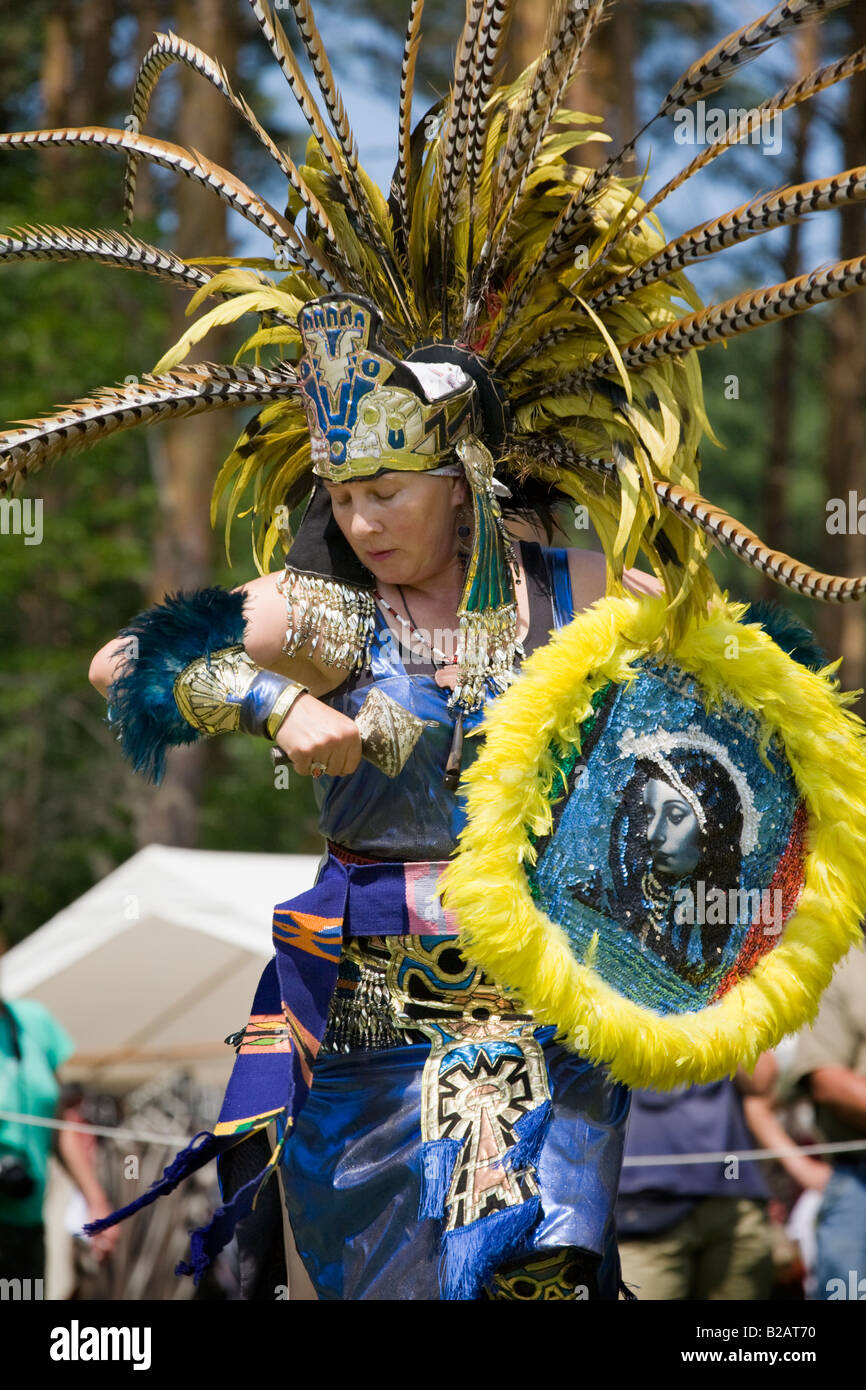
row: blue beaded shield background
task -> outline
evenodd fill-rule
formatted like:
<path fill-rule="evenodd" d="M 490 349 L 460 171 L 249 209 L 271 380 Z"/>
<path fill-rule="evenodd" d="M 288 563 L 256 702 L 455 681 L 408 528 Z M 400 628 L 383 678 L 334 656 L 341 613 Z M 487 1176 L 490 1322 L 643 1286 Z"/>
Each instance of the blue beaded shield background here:
<path fill-rule="evenodd" d="M 597 715 L 584 726 L 581 751 L 563 761 L 552 834 L 537 843 L 538 859 L 528 878 L 537 905 L 565 931 L 575 956 L 628 999 L 663 1014 L 696 1011 L 711 1003 L 745 960 L 773 948 L 794 905 L 788 889 L 783 917 L 779 913 L 781 867 L 793 868 L 802 884 L 802 864 L 794 862 L 795 820 L 801 799 L 779 738 L 768 736 L 759 718 L 730 697 L 708 711 L 698 682 L 677 665 L 641 663 L 632 684 L 609 687 L 598 700 Z M 647 796 L 660 791 L 693 824 L 696 864 L 686 873 L 665 872 L 663 840 L 648 838 Z"/>

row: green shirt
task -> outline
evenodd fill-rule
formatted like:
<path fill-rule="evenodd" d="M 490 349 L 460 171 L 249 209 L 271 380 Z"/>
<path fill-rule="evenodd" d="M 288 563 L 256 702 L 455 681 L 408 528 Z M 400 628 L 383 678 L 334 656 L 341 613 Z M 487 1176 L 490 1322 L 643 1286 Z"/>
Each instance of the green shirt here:
<path fill-rule="evenodd" d="M 42 1004 L 32 1000 L 21 999 L 5 1003 L 17 1020 L 21 1062 L 17 1062 L 11 1024 L 4 1011 L 0 1010 L 0 1111 L 54 1118 L 60 1089 L 54 1072 L 76 1049 L 67 1032 Z M 42 1209 L 54 1131 L 47 1127 L 31 1125 L 0 1119 L 0 1154 L 12 1152 L 24 1162 L 35 1183 L 34 1191 L 27 1198 L 17 1199 L 0 1195 L 0 1222 L 25 1226 L 42 1225 Z"/>

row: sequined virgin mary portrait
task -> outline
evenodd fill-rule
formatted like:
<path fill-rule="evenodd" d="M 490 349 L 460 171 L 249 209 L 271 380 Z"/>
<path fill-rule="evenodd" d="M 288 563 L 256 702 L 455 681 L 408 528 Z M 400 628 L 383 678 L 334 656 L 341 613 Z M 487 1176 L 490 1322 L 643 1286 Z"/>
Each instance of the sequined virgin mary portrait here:
<path fill-rule="evenodd" d="M 728 937 L 730 903 L 738 910 L 743 854 L 744 809 L 734 776 L 712 751 L 683 742 L 674 747 L 676 736 L 655 735 L 644 741 L 655 743 L 657 751 L 637 758 L 613 819 L 607 858 L 612 891 L 606 888 L 600 869 L 569 886 L 575 900 L 602 911 L 636 936 L 641 950 L 651 950 L 685 980 L 698 985 L 716 970 Z"/>
<path fill-rule="evenodd" d="M 797 901 L 803 871 L 800 799 L 778 740 L 769 740 L 767 767 L 760 758 L 760 724 L 751 713 L 730 700 L 708 714 L 696 683 L 675 664 L 642 662 L 634 683 L 600 690 L 579 758 L 565 758 L 560 784 L 568 793 L 555 804 L 552 834 L 539 841 L 532 887 L 536 901 L 564 927 L 577 953 L 591 955 L 629 999 L 673 1011 L 700 1008 L 719 996 L 743 967 L 743 951 L 770 950 Z"/>

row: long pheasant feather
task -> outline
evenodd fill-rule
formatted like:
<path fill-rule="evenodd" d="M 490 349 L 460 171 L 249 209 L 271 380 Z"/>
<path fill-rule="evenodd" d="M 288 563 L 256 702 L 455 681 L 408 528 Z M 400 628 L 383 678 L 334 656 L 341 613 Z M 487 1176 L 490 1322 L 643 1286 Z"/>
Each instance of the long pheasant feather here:
<path fill-rule="evenodd" d="M 467 262 L 462 324 L 459 337 L 467 341 L 477 319 L 479 304 L 477 300 L 473 303 L 472 287 L 478 276 L 476 265 L 476 216 L 484 215 L 476 205 L 477 192 L 481 181 L 491 120 L 491 97 L 503 57 L 503 48 L 514 8 L 514 0 L 485 0 L 481 18 L 470 78 L 471 97 L 468 115 L 468 138 L 466 156 L 467 206 Z M 491 166 L 489 173 L 492 180 L 493 171 Z"/>
<path fill-rule="evenodd" d="M 602 15 L 606 0 L 569 0 L 551 14 L 547 48 L 539 61 L 526 100 L 513 114 L 505 147 L 499 161 L 496 178 L 496 194 L 490 205 L 488 235 L 479 257 L 467 295 L 467 306 L 463 334 L 471 334 L 481 304 L 501 257 L 513 219 L 539 147 L 566 90 L 575 73 L 586 44 Z M 489 346 L 494 351 L 516 308 L 509 303 L 495 339 Z"/>
<path fill-rule="evenodd" d="M 357 143 L 316 22 L 310 0 L 290 0 L 300 35 L 342 151 L 350 182 L 354 189 L 357 206 L 365 224 L 380 254 L 389 254 L 382 240 L 368 196 L 360 179 Z"/>
<path fill-rule="evenodd" d="M 180 368 L 162 375 L 144 375 L 139 383 L 104 388 L 63 408 L 56 414 L 21 423 L 23 427 L 0 433 L 0 494 L 14 481 L 61 455 L 80 450 L 116 432 L 215 409 L 234 408 L 294 397 L 297 393 L 296 374 L 291 367 L 267 368 L 204 363 Z"/>
<path fill-rule="evenodd" d="M 142 58 L 134 81 L 130 113 L 125 125 L 134 133 L 139 134 L 144 131 L 152 97 L 160 76 L 174 62 L 184 63 L 203 76 L 228 100 L 232 100 L 232 94 L 225 68 L 193 45 L 173 34 L 156 32 L 153 43 Z M 124 177 L 123 196 L 123 221 L 127 226 L 133 223 L 139 156 L 133 149 L 127 155 Z"/>
<path fill-rule="evenodd" d="M 351 277 L 351 269 L 331 221 L 320 201 L 310 189 L 292 160 L 275 146 L 258 121 L 245 99 L 239 96 L 237 100 L 237 107 L 250 127 L 258 134 L 263 144 L 272 149 L 272 154 L 290 183 L 298 194 L 308 213 L 325 237 L 329 256 L 340 263 L 344 271 Z"/>
<path fill-rule="evenodd" d="M 485 0 L 466 0 L 466 17 L 455 57 L 454 76 L 451 99 L 448 105 L 444 131 L 440 142 L 439 173 L 441 188 L 441 205 L 444 231 L 449 223 L 453 195 L 461 174 L 465 168 L 468 119 L 472 95 L 471 83 L 475 48 Z"/>
<path fill-rule="evenodd" d="M 119 231 L 112 230 L 46 226 L 13 227 L 8 234 L 0 235 L 0 259 L 5 261 L 22 260 L 63 261 L 73 259 L 83 259 L 138 270 L 169 282 L 194 289 L 207 285 L 212 277 L 212 272 L 187 263 L 176 255 Z"/>
<path fill-rule="evenodd" d="M 398 213 L 405 241 L 408 247 L 411 221 L 410 205 L 412 109 L 415 72 L 420 42 L 424 0 L 412 0 L 406 33 L 401 69 L 399 100 L 398 135 L 398 155 L 396 175 L 396 186 Z"/>
<path fill-rule="evenodd" d="M 469 115 L 472 92 L 470 79 L 473 68 L 473 57 L 484 0 L 466 0 L 466 18 L 455 58 L 454 81 L 443 134 L 440 143 L 439 168 L 440 192 L 440 216 L 442 256 L 442 283 L 441 306 L 443 336 L 448 336 L 449 328 L 448 290 L 452 211 L 457 186 L 465 167 Z"/>
<path fill-rule="evenodd" d="M 291 159 L 281 151 L 258 120 L 245 98 L 233 91 L 224 67 L 193 44 L 170 32 L 156 34 L 155 41 L 142 60 L 137 74 L 133 92 L 130 128 L 136 133 L 142 133 L 154 89 L 161 74 L 173 62 L 182 62 L 210 82 L 232 105 L 259 140 L 292 186 L 327 239 L 330 254 L 338 260 L 342 259 L 334 229 L 321 205 L 308 188 Z M 124 187 L 124 222 L 129 226 L 133 220 L 138 158 L 136 152 L 130 151 L 127 157 Z"/>
<path fill-rule="evenodd" d="M 728 513 L 712 504 L 699 494 L 663 479 L 652 478 L 652 488 L 663 505 L 711 538 L 720 547 L 732 550 L 749 565 L 767 575 L 782 586 L 815 599 L 831 602 L 846 602 L 858 599 L 866 595 L 866 576 L 850 578 L 830 575 L 817 571 L 787 555 L 768 546 L 753 532 Z M 614 461 L 587 456 L 559 435 L 515 437 L 515 450 L 557 470 L 586 471 L 616 485 L 620 483 L 620 470 Z"/>
<path fill-rule="evenodd" d="M 866 576 L 849 578 L 829 575 L 811 568 L 784 553 L 770 548 L 753 532 L 740 522 L 699 495 L 669 482 L 655 480 L 654 485 L 657 495 L 666 507 L 688 519 L 723 547 L 733 551 L 750 566 L 766 574 L 782 586 L 814 599 L 831 602 L 847 602 L 862 598 L 866 592 Z"/>
<path fill-rule="evenodd" d="M 187 289 L 206 290 L 214 281 L 214 272 L 187 263 L 173 253 L 118 231 L 46 226 L 12 228 L 10 234 L 0 235 L 0 261 L 27 260 L 55 261 L 84 260 L 140 271 Z M 268 308 L 268 316 L 274 325 L 295 327 L 295 320 L 275 309 Z M 234 298 L 239 291 L 214 287 L 209 291 L 225 299 Z"/>
<path fill-rule="evenodd" d="M 330 254 L 338 260 L 342 260 L 334 230 L 318 199 L 311 193 L 292 160 L 282 152 L 258 120 L 245 98 L 233 91 L 224 67 L 193 44 L 170 32 L 156 34 L 155 41 L 142 60 L 135 81 L 131 106 L 131 129 L 136 133 L 142 133 L 155 87 L 161 75 L 172 62 L 182 62 L 210 82 L 232 105 L 259 140 L 292 186 L 327 239 Z M 138 159 L 136 151 L 130 151 L 127 157 L 124 185 L 124 221 L 127 226 L 133 222 Z"/>
<path fill-rule="evenodd" d="M 823 17 L 825 13 L 847 4 L 850 0 L 785 0 L 759 19 L 728 35 L 693 64 L 673 85 L 654 116 L 614 155 L 593 171 L 562 212 L 519 291 L 513 296 L 500 329 L 500 335 L 525 305 L 538 281 L 568 254 L 593 199 L 636 147 L 637 141 L 655 121 L 719 88 L 730 74 L 758 56 L 772 43 L 795 28 Z M 663 193 L 641 210 L 610 244 L 615 245 L 662 200 Z M 688 171 L 668 187 L 668 193 L 701 165 L 699 156 Z M 804 98 L 797 95 L 788 104 Z M 747 122 L 747 130 L 753 126 L 754 120 Z"/>
<path fill-rule="evenodd" d="M 366 189 L 360 177 L 357 144 L 323 43 L 315 20 L 310 0 L 289 0 L 294 14 L 300 35 L 337 138 L 346 181 L 353 192 L 351 201 L 361 223 L 363 231 L 373 245 L 406 323 L 411 321 L 399 270 L 377 224 L 375 213 Z M 273 29 L 282 50 L 289 43 L 283 32 L 281 40 L 279 22 L 272 16 Z M 295 72 L 300 75 L 296 65 Z"/>
<path fill-rule="evenodd" d="M 477 285 L 481 267 L 476 266 L 476 221 L 484 216 L 483 206 L 478 203 L 477 197 L 485 166 L 485 159 L 492 112 L 491 98 L 504 55 L 504 45 L 514 8 L 514 0 L 484 0 L 476 45 L 473 55 L 469 84 L 471 94 L 467 122 L 467 144 L 465 160 L 467 191 L 467 251 L 461 340 L 469 340 L 477 318 L 479 304 L 473 298 L 473 284 Z M 489 217 L 494 169 L 492 160 L 487 164 L 487 211 Z M 487 218 L 483 223 L 486 232 Z"/>
<path fill-rule="evenodd" d="M 551 34 L 549 48 L 540 61 L 524 107 L 515 112 L 497 172 L 497 191 L 491 218 L 496 218 L 508 202 L 514 207 L 519 197 L 532 161 L 568 86 L 574 75 L 588 40 L 601 17 L 606 0 L 568 0 Z"/>
<path fill-rule="evenodd" d="M 264 0 L 249 0 L 249 4 L 265 38 L 306 120 L 346 199 L 357 213 L 362 213 L 354 183 L 349 178 L 341 150 L 328 128 L 298 64 L 281 23 Z"/>
<path fill-rule="evenodd" d="M 679 107 L 691 104 L 700 98 L 717 91 L 729 76 L 760 55 L 773 43 L 796 28 L 810 23 L 847 4 L 850 0 L 784 0 L 758 19 L 726 36 L 692 64 L 673 85 L 661 105 L 660 114 L 665 115 Z"/>
<path fill-rule="evenodd" d="M 718 90 L 730 76 L 765 52 L 768 47 L 793 30 L 821 19 L 828 13 L 849 4 L 849 0 L 782 0 L 775 7 L 756 20 L 727 35 L 691 65 L 673 85 L 661 104 L 654 120 L 665 116 Z M 620 166 L 623 158 L 635 146 L 636 136 L 623 151 L 598 172 L 582 192 L 582 200 L 586 202 L 613 169 Z"/>
<path fill-rule="evenodd" d="M 17 149 L 54 145 L 91 145 L 99 149 L 136 151 L 145 158 L 208 187 L 223 201 L 281 246 L 289 248 L 302 268 L 333 290 L 339 290 L 340 285 L 333 268 L 327 264 L 322 253 L 309 242 L 294 226 L 234 175 L 208 159 L 198 151 L 185 149 L 172 143 L 151 137 L 103 127 L 91 126 L 0 134 L 0 149 Z"/>
<path fill-rule="evenodd" d="M 664 249 L 598 291 L 589 301 L 590 307 L 599 311 L 618 298 L 626 297 L 696 261 L 780 226 L 799 222 L 812 213 L 866 201 L 866 166 L 859 166 L 842 173 L 825 178 L 787 187 L 756 199 L 693 228 L 669 243 Z"/>
<path fill-rule="evenodd" d="M 740 117 L 721 140 L 709 144 L 683 169 L 658 190 L 624 227 L 617 240 L 621 240 L 642 220 L 646 218 L 672 193 L 721 154 L 749 137 L 754 130 L 760 128 L 762 120 L 776 112 L 783 112 L 861 71 L 866 70 L 866 47 L 862 47 L 850 55 L 814 70 L 773 94 L 744 116 Z"/>
<path fill-rule="evenodd" d="M 771 322 L 801 313 L 819 304 L 841 298 L 866 286 L 866 260 L 865 256 L 838 262 L 824 270 L 815 270 L 770 287 L 748 291 L 634 339 L 618 349 L 622 363 L 627 370 L 636 369 L 752 330 Z M 615 371 L 616 364 L 612 355 L 604 354 L 585 369 L 554 380 L 531 397 L 580 393 L 589 389 L 595 380 Z"/>
<path fill-rule="evenodd" d="M 489 121 L 488 106 L 503 54 L 503 47 L 514 8 L 514 0 L 486 0 L 478 36 L 474 67 L 471 79 L 472 99 L 469 122 L 469 142 L 466 156 L 467 176 L 471 187 L 475 186 L 480 176 Z"/>
<path fill-rule="evenodd" d="M 357 174 L 358 166 L 357 144 L 348 118 L 343 100 L 336 83 L 328 56 L 319 32 L 309 0 L 290 0 L 300 35 L 338 139 L 348 168 L 352 174 Z"/>

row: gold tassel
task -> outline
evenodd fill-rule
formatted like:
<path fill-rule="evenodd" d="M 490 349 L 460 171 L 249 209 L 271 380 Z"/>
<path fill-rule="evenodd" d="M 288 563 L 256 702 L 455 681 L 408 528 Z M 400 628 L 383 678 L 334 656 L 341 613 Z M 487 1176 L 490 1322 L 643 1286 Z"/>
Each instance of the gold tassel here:
<path fill-rule="evenodd" d="M 476 709 L 482 704 L 485 685 L 490 681 L 498 694 L 510 685 L 515 675 L 513 668 L 515 653 L 520 650 L 517 641 L 517 603 L 508 603 L 499 607 L 463 613 L 459 620 L 457 666 L 457 681 L 448 707 L 460 706 L 466 713 Z"/>

